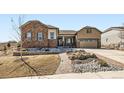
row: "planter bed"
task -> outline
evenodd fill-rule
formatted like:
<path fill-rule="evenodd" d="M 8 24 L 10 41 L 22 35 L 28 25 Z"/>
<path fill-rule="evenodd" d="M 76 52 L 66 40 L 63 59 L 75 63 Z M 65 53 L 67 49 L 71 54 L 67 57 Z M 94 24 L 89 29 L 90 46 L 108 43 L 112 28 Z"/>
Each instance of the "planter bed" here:
<path fill-rule="evenodd" d="M 57 52 L 45 51 L 36 52 L 32 51 L 23 51 L 22 54 L 23 56 L 32 55 L 39 55 L 52 54 L 59 54 L 61 52 L 55 51 Z M 13 56 L 20 56 L 20 52 L 18 51 L 14 52 L 13 51 Z"/>
<path fill-rule="evenodd" d="M 67 51 L 68 56 L 71 61 L 73 70 L 73 72 L 77 73 L 92 72 L 107 71 L 115 71 L 124 70 L 124 67 L 114 64 L 110 63 L 112 62 L 107 62 L 99 58 L 94 54 L 92 53 L 88 53 L 83 50 L 78 50 L 80 51 L 68 52 Z"/>

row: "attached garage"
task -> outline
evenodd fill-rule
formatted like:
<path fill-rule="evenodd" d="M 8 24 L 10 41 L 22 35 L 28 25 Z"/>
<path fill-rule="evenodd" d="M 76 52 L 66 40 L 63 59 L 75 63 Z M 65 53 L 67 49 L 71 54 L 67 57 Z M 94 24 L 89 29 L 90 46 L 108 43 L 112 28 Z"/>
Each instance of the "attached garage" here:
<path fill-rule="evenodd" d="M 82 48 L 97 48 L 98 44 L 97 39 L 81 39 L 79 44 L 81 45 L 78 45 Z"/>
<path fill-rule="evenodd" d="M 87 26 L 83 28 L 78 31 L 76 35 L 77 41 L 77 47 L 82 48 L 100 48 L 101 46 L 101 31 L 94 27 Z"/>

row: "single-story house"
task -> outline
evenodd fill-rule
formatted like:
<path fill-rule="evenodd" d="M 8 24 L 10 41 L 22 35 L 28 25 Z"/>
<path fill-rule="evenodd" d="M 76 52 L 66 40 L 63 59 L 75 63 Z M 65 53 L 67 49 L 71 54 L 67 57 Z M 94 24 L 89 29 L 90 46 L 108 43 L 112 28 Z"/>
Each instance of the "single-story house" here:
<path fill-rule="evenodd" d="M 24 24 L 20 27 L 21 31 L 21 38 L 23 42 L 22 45 L 25 48 L 48 48 L 65 47 L 72 47 L 77 48 L 75 47 L 82 48 L 100 48 L 101 46 L 101 31 L 94 27 L 92 27 L 88 26 L 84 27 L 78 31 L 70 30 L 59 30 L 59 28 L 51 25 L 47 25 L 37 20 L 32 20 L 30 21 L 29 21 Z"/>
<path fill-rule="evenodd" d="M 121 27 L 111 27 L 105 30 L 101 36 L 101 43 L 102 47 L 107 48 L 119 49 L 124 48 L 124 27 L 120 26 Z"/>

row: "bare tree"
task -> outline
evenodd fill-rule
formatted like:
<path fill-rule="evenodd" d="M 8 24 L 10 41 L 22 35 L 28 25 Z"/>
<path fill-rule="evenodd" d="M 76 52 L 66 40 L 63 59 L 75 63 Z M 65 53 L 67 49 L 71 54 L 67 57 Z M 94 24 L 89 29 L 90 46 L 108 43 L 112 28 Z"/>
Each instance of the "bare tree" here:
<path fill-rule="evenodd" d="M 14 37 L 19 44 L 20 42 L 20 51 L 19 49 L 20 54 L 20 58 L 23 63 L 27 66 L 29 66 L 27 67 L 31 69 L 36 73 L 34 74 L 38 75 L 37 71 L 31 66 L 23 59 L 23 50 L 22 52 L 23 47 L 22 46 L 25 41 L 22 41 L 21 37 L 21 33 L 22 29 L 21 26 L 24 22 L 24 15 L 20 15 L 18 18 L 18 23 L 17 25 L 12 17 L 11 20 L 12 24 L 12 28 L 16 33 L 18 35 L 14 36 Z"/>
<path fill-rule="evenodd" d="M 24 20 L 23 16 L 19 16 L 18 19 L 18 23 L 17 25 L 13 19 L 12 17 L 11 19 L 12 25 L 12 29 L 16 32 L 16 36 L 13 35 L 13 36 L 16 40 L 19 44 L 20 42 L 20 55 L 21 59 L 23 59 L 22 56 L 22 43 L 23 43 L 21 39 L 21 25 L 23 24 Z"/>

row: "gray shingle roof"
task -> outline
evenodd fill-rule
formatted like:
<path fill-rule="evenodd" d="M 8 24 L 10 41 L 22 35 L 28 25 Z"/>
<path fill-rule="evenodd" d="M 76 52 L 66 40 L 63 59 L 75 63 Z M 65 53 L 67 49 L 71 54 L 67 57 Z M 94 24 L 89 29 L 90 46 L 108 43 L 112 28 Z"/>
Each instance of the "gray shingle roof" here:
<path fill-rule="evenodd" d="M 95 27 L 90 26 L 86 26 L 81 29 L 79 30 L 85 29 L 89 29 L 87 28 L 94 29 L 95 29 L 101 33 L 102 33 L 100 30 Z"/>
<path fill-rule="evenodd" d="M 51 25 L 47 25 L 49 29 L 50 28 L 59 28 Z"/>
<path fill-rule="evenodd" d="M 119 30 L 124 31 L 124 27 L 123 26 L 119 26 L 117 27 L 111 27 L 105 30 L 103 33 L 107 32 L 111 30 L 115 30 L 119 31 L 121 31 Z"/>
<path fill-rule="evenodd" d="M 47 25 L 43 23 L 38 20 L 32 20 L 28 21 L 22 25 L 20 26 L 23 27 L 26 25 L 30 24 L 32 22 L 37 22 L 46 26 L 47 26 Z"/>
<path fill-rule="evenodd" d="M 86 26 L 84 27 L 82 28 L 95 28 L 97 27 L 88 26 Z"/>

